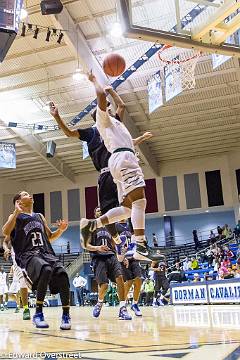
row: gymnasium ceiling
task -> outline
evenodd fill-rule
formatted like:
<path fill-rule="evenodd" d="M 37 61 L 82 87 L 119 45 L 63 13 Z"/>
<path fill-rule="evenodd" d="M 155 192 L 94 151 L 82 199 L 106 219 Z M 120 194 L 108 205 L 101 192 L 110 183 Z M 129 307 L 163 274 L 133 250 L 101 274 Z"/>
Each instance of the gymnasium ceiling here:
<path fill-rule="evenodd" d="M 97 60 L 102 63 L 104 56 L 112 51 L 123 55 L 129 67 L 153 44 L 146 42 L 123 38 L 115 38 L 110 36 L 111 25 L 117 20 L 115 0 L 62 0 L 65 14 L 61 14 L 64 24 L 68 24 L 72 30 L 69 37 L 65 34 L 60 46 L 54 37 L 46 43 L 46 30 L 40 30 L 37 40 L 33 38 L 33 33 L 28 31 L 25 37 L 18 36 L 4 61 L 0 66 L 0 141 L 15 142 L 17 151 L 17 170 L 0 169 L 0 177 L 15 180 L 29 180 L 62 176 L 73 180 L 77 175 L 94 171 L 90 158 L 82 160 L 82 147 L 78 139 L 67 139 L 60 130 L 52 131 L 31 132 L 17 128 L 9 128 L 5 125 L 10 121 L 29 124 L 34 123 L 51 125 L 55 124 L 44 105 L 50 101 L 55 101 L 63 118 L 67 123 L 95 98 L 94 89 L 87 80 L 77 81 L 72 78 L 81 58 L 80 53 L 88 48 Z M 204 157 L 229 152 L 239 147 L 240 127 L 240 74 L 239 59 L 233 57 L 213 72 L 210 56 L 203 56 L 196 67 L 196 89 L 181 93 L 149 116 L 148 109 L 148 100 L 146 87 L 149 77 L 159 70 L 159 56 L 155 55 L 118 88 L 118 92 L 126 104 L 129 120 L 134 127 L 135 136 L 149 130 L 155 135 L 141 150 L 141 162 L 155 170 L 161 168 L 161 163 L 180 159 L 185 160 L 196 157 Z M 61 28 L 61 24 L 52 16 L 41 16 L 38 0 L 28 0 L 26 4 L 29 15 L 27 22 L 47 27 Z M 47 140 L 55 140 L 57 147 L 54 159 L 47 159 L 45 153 Z M 91 116 L 86 116 L 80 123 L 82 128 L 92 125 Z M 142 11 L 143 0 L 134 1 L 134 5 L 139 11 L 139 16 L 143 16 Z M 75 40 L 77 31 L 79 35 L 78 46 Z"/>

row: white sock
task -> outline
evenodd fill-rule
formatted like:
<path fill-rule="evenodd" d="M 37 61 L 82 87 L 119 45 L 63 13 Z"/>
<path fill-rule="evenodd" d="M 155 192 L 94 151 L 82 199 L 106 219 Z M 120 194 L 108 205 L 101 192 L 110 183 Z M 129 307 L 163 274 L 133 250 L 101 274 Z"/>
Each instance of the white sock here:
<path fill-rule="evenodd" d="M 132 235 L 131 239 L 131 243 L 137 243 L 143 245 L 144 245 L 145 237 L 145 235 L 135 236 L 137 235 Z"/>
<path fill-rule="evenodd" d="M 120 307 L 126 306 L 126 302 L 124 301 L 120 301 Z"/>

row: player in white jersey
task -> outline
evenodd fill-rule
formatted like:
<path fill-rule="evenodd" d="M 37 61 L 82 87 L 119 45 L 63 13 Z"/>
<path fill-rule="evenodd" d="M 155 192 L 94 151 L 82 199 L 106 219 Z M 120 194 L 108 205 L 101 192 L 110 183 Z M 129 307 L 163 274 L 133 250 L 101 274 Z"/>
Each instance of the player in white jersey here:
<path fill-rule="evenodd" d="M 4 306 L 6 309 L 6 304 L 4 303 L 6 300 L 6 295 L 8 294 L 7 277 L 7 273 L 5 272 L 3 267 L 1 267 L 0 270 L 0 308 L 2 312 L 4 310 Z"/>
<path fill-rule="evenodd" d="M 7 260 L 10 254 L 13 262 L 12 270 L 13 274 L 13 280 L 11 285 L 9 289 L 9 294 L 13 295 L 17 295 L 19 291 L 19 294 L 22 302 L 23 310 L 23 320 L 30 320 L 31 316 L 30 315 L 30 311 L 28 307 L 28 287 L 24 276 L 23 271 L 17 264 L 15 258 L 15 254 L 13 249 L 11 246 L 11 242 L 9 237 L 5 237 L 4 242 L 3 240 L 4 256 L 5 260 Z M 18 300 L 17 298 L 16 301 Z M 18 306 L 18 301 L 17 304 Z"/>
<path fill-rule="evenodd" d="M 91 233 L 97 228 L 103 227 L 108 224 L 117 222 L 130 217 L 132 222 L 134 233 L 131 241 L 137 244 L 135 258 L 140 260 L 143 259 L 157 259 L 157 254 L 150 248 L 146 245 L 145 236 L 145 210 L 146 206 L 145 189 L 145 185 L 143 173 L 139 165 L 139 161 L 135 153 L 132 137 L 123 123 L 112 114 L 111 109 L 107 108 L 106 92 L 112 96 L 114 100 L 118 97 L 119 101 L 119 105 L 117 110 L 118 116 L 121 112 L 120 120 L 123 116 L 124 107 L 121 107 L 121 99 L 113 89 L 109 86 L 104 89 L 98 84 L 95 76 L 91 72 L 88 79 L 94 84 L 97 96 L 96 126 L 104 142 L 107 149 L 111 154 L 108 164 L 113 178 L 117 185 L 119 201 L 120 206 L 110 210 L 95 221 L 91 221 L 87 219 L 82 219 L 80 223 L 81 233 L 81 239 L 83 247 L 86 247 L 91 237 Z"/>

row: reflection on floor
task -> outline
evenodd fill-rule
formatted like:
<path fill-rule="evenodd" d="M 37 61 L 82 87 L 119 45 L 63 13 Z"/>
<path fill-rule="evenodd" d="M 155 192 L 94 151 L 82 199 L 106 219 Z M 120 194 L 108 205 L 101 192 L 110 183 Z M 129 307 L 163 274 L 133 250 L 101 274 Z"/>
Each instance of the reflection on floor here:
<path fill-rule="evenodd" d="M 174 306 L 155 308 L 142 308 L 143 318 L 134 317 L 132 321 L 121 321 L 117 319 L 118 308 L 104 308 L 99 319 L 92 318 L 92 308 L 72 308 L 72 331 L 59 331 L 61 308 L 49 308 L 45 309 L 46 318 L 50 325 L 50 329 L 40 330 L 34 328 L 31 321 L 21 321 L 21 314 L 15 314 L 13 310 L 8 310 L 0 313 L 0 359 L 27 358 L 41 359 L 72 358 L 93 359 L 119 359 L 140 360 L 160 358 L 167 360 L 179 358 L 185 360 L 235 360 L 240 359 L 240 307 L 236 305 L 198 306 Z"/>

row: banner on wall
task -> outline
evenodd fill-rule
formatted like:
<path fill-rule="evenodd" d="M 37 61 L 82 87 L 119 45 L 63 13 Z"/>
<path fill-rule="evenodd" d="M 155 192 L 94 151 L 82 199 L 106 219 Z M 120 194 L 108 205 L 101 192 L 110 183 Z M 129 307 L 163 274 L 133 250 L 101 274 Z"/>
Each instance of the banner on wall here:
<path fill-rule="evenodd" d="M 189 284 L 191 285 L 181 286 L 174 286 L 171 288 L 172 298 L 172 302 L 174 305 L 179 304 L 208 304 L 207 288 L 206 284 Z"/>
<path fill-rule="evenodd" d="M 214 281 L 211 285 L 209 282 L 208 286 L 209 298 L 209 302 L 213 304 L 222 303 L 239 303 L 240 301 L 240 281 L 232 282 L 233 281 L 225 283 L 221 282 L 215 283 Z"/>
<path fill-rule="evenodd" d="M 16 167 L 16 149 L 15 144 L 12 143 L 0 142 L 0 168 L 11 168 L 15 169 Z"/>

